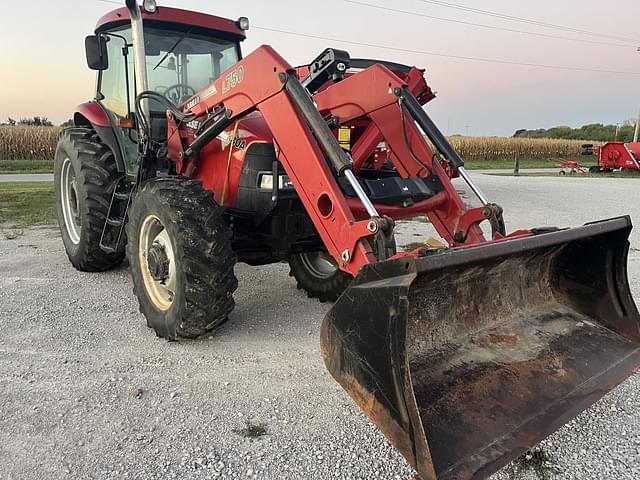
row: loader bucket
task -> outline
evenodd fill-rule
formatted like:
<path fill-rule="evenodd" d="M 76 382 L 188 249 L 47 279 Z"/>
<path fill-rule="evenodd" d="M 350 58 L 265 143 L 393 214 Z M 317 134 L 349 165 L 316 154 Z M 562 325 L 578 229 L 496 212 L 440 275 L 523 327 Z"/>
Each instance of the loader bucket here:
<path fill-rule="evenodd" d="M 626 272 L 630 218 L 622 217 L 570 229 L 507 240 L 470 248 L 449 250 L 423 257 L 392 260 L 365 267 L 324 318 L 321 334 L 321 348 L 326 366 L 336 380 L 425 480 L 483 479 L 504 466 L 576 416 L 632 374 L 640 365 L 640 318 L 629 289 Z"/>

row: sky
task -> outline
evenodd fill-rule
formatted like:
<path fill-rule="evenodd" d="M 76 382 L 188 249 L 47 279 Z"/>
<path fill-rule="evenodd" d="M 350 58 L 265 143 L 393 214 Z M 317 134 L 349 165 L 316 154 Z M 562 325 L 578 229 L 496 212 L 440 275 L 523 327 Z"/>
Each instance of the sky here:
<path fill-rule="evenodd" d="M 535 2 L 487 0 L 447 0 L 456 4 L 589 31 L 638 39 L 636 43 L 584 35 L 490 17 L 433 4 L 424 0 L 397 2 L 378 0 L 326 0 L 322 2 L 241 0 L 229 1 L 203 0 L 158 0 L 159 4 L 204 12 L 230 18 L 249 17 L 253 26 L 284 30 L 331 38 L 327 40 L 301 37 L 252 28 L 242 47 L 245 55 L 261 44 L 270 44 L 293 65 L 307 64 L 327 46 L 349 51 L 352 57 L 380 58 L 425 68 L 427 80 L 438 96 L 425 107 L 446 134 L 509 135 L 522 128 L 547 128 L 560 125 L 579 126 L 588 123 L 616 123 L 637 117 L 640 104 L 640 33 L 638 26 L 640 3 L 636 0 L 539 0 Z M 0 18 L 0 120 L 41 115 L 58 124 L 70 118 L 76 105 L 92 98 L 95 90 L 95 74 L 85 66 L 84 37 L 92 33 L 98 18 L 118 6 L 101 0 L 30 0 L 26 2 L 1 0 L 3 14 Z M 446 57 L 441 55 L 490 59 L 512 62 L 638 73 L 633 74 L 567 70 L 486 62 Z M 524 30 L 541 34 L 536 36 L 426 18 L 424 15 L 515 30 Z M 417 51 L 410 52 L 346 43 L 349 41 Z M 375 8 L 364 4 L 405 11 L 411 14 Z M 582 42 L 577 40 L 610 43 L 623 47 Z M 543 35 L 568 37 L 575 40 L 550 38 Z"/>

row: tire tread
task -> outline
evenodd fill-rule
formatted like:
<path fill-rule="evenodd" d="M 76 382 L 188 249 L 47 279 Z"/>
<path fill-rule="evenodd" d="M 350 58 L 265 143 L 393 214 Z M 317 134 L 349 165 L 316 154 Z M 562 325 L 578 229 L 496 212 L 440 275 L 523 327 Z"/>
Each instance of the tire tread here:
<path fill-rule="evenodd" d="M 159 177 L 152 180 L 144 187 L 143 195 L 153 195 L 177 227 L 178 235 L 176 240 L 181 257 L 177 261 L 184 273 L 184 305 L 183 314 L 175 328 L 178 337 L 194 338 L 210 332 L 225 322 L 235 305 L 232 295 L 239 285 L 234 272 L 236 256 L 231 247 L 231 231 L 222 217 L 222 209 L 215 202 L 211 193 L 205 190 L 200 182 L 180 177 Z M 134 293 L 139 300 L 147 297 L 144 284 L 136 279 L 142 273 L 132 269 L 140 269 L 137 259 L 137 245 L 130 243 L 127 248 L 134 279 Z M 138 238 L 136 230 L 145 215 L 140 204 L 134 200 L 131 215 L 132 221 L 127 225 L 129 238 Z M 156 328 L 157 335 L 173 340 L 171 332 Z M 154 313 L 145 311 L 151 307 L 144 301 L 140 301 L 141 311 L 147 316 Z"/>
<path fill-rule="evenodd" d="M 71 127 L 60 133 L 58 150 L 65 144 L 76 152 L 77 158 L 80 164 L 80 172 L 76 172 L 76 178 L 83 181 L 86 194 L 84 200 L 86 209 L 85 213 L 86 223 L 83 227 L 84 240 L 81 238 L 78 252 L 73 256 L 67 251 L 70 262 L 77 270 L 85 272 L 100 272 L 109 270 L 120 264 L 124 259 L 124 251 L 113 253 L 106 253 L 100 247 L 100 241 L 111 201 L 112 194 L 119 177 L 114 155 L 108 147 L 102 143 L 94 130 L 84 127 Z M 59 219 L 61 228 L 66 228 L 63 224 L 63 220 Z"/>

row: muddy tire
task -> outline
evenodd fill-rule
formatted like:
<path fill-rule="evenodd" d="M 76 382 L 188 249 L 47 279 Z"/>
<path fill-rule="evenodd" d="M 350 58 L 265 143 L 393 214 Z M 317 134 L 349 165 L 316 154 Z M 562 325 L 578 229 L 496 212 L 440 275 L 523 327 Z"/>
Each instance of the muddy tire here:
<path fill-rule="evenodd" d="M 329 301 L 333 302 L 340 296 L 352 281 L 353 277 L 349 274 L 340 270 L 333 259 L 324 251 L 314 252 L 297 254 L 290 256 L 289 260 L 290 270 L 290 275 L 296 279 L 297 283 L 297 288 L 305 291 L 310 298 L 316 298 L 323 302 Z"/>
<path fill-rule="evenodd" d="M 54 164 L 54 184 L 57 216 L 65 249 L 71 263 L 77 270 L 89 272 L 106 271 L 120 264 L 125 256 L 123 244 L 121 252 L 107 253 L 100 248 L 100 241 L 110 205 L 113 191 L 119 178 L 115 158 L 112 151 L 102 143 L 94 131 L 87 128 L 69 128 L 61 133 L 56 150 Z"/>
<path fill-rule="evenodd" d="M 238 285 L 234 272 L 236 258 L 230 243 L 231 231 L 222 215 L 223 211 L 215 202 L 211 193 L 204 190 L 199 182 L 180 177 L 159 177 L 146 182 L 137 192 L 130 208 L 127 230 L 127 251 L 135 294 L 148 325 L 153 328 L 158 336 L 175 341 L 177 337 L 194 338 L 213 330 L 226 321 L 235 304 L 232 296 Z"/>

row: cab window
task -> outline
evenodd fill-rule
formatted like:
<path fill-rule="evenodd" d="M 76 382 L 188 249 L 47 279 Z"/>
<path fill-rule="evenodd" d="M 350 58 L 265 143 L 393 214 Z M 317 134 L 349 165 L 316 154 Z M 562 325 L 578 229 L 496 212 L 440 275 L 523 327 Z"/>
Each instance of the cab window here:
<path fill-rule="evenodd" d="M 225 40 L 183 33 L 174 32 L 163 30 L 145 29 L 145 40 L 147 52 L 147 65 L 149 89 L 160 93 L 174 103 L 179 105 L 217 79 L 226 70 L 239 61 L 239 51 L 237 43 Z"/>
<path fill-rule="evenodd" d="M 145 42 L 147 73 L 149 90 L 160 93 L 173 103 L 179 105 L 218 78 L 221 74 L 240 60 L 239 43 L 209 36 L 156 28 L 145 28 Z M 129 47 L 125 65 L 124 46 L 131 46 L 131 28 L 127 27 L 106 33 L 109 62 L 109 68 L 101 73 L 98 88 L 102 103 L 108 109 L 120 117 L 128 116 L 129 108 L 133 111 L 136 92 L 134 77 L 134 49 Z M 127 80 L 129 84 L 130 97 L 127 103 Z M 125 73 L 128 69 L 128 80 Z"/>
<path fill-rule="evenodd" d="M 129 112 L 129 105 L 133 110 L 134 91 L 133 68 L 133 52 L 130 48 L 127 56 L 124 55 L 124 50 L 131 41 L 131 37 L 130 30 L 124 30 L 106 35 L 107 41 L 107 53 L 109 61 L 109 68 L 101 72 L 99 82 L 98 88 L 101 99 L 101 103 L 110 111 L 121 117 L 126 117 Z M 130 99 L 127 98 L 127 82 L 129 83 Z M 127 70 L 129 78 L 126 78 Z M 125 60 L 127 63 L 125 69 Z"/>

